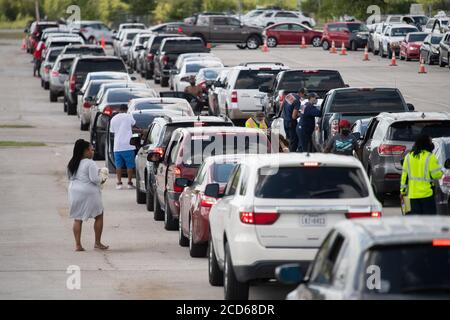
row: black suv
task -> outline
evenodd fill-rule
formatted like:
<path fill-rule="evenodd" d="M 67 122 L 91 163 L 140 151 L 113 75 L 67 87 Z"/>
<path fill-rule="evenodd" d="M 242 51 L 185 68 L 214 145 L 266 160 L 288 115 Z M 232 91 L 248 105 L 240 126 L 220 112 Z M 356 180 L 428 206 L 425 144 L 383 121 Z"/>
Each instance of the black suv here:
<path fill-rule="evenodd" d="M 136 181 L 137 203 L 146 203 L 148 211 L 154 211 L 154 190 L 156 186 L 156 178 L 155 178 L 157 167 L 153 162 L 147 161 L 150 154 L 159 153 L 161 158 L 163 158 L 167 147 L 174 131 L 179 128 L 219 126 L 221 127 L 228 126 L 233 126 L 233 123 L 225 118 L 205 116 L 199 117 L 173 116 L 164 116 L 166 117 L 156 118 L 150 126 L 146 136 L 143 140 L 143 146 L 140 146 L 136 159 Z M 155 216 L 155 220 L 162 220 L 165 216 Z"/>
<path fill-rule="evenodd" d="M 180 54 L 187 53 L 210 52 L 210 49 L 206 48 L 202 39 L 197 37 L 171 37 L 163 39 L 163 40 L 155 56 L 154 63 L 154 80 L 156 84 L 160 83 L 162 87 L 167 87 L 169 83 L 170 70 L 175 63 Z"/>
<path fill-rule="evenodd" d="M 128 72 L 125 65 L 121 59 L 113 56 L 80 56 L 75 59 L 70 70 L 68 79 L 65 83 L 64 96 L 64 110 L 70 115 L 77 115 L 77 101 L 79 92 L 85 81 L 87 74 L 93 72 L 107 71 Z"/>
<path fill-rule="evenodd" d="M 147 79 L 152 79 L 154 74 L 155 58 L 156 53 L 159 49 L 163 39 L 176 37 L 179 35 L 173 34 L 155 34 L 150 37 L 147 43 L 147 47 L 145 49 L 144 60 L 142 65 L 144 66 L 143 76 Z"/>

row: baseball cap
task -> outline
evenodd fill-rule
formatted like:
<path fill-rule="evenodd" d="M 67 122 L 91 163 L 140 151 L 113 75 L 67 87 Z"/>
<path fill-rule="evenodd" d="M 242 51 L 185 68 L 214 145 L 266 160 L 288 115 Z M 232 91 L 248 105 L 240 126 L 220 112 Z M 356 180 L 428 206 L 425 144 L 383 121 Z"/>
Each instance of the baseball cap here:
<path fill-rule="evenodd" d="M 309 92 L 311 93 L 308 93 L 307 97 L 308 99 L 313 98 L 317 98 L 319 97 L 317 93 L 313 92 Z"/>
<path fill-rule="evenodd" d="M 343 119 L 339 121 L 339 128 L 350 128 L 351 125 L 349 121 L 345 119 Z"/>

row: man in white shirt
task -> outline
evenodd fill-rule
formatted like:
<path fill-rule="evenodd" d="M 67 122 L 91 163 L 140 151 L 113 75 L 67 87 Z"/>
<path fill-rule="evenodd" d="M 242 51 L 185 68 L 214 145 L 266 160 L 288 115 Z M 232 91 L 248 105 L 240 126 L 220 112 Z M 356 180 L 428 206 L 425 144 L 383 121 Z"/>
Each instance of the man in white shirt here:
<path fill-rule="evenodd" d="M 133 134 L 133 127 L 135 126 L 136 122 L 133 116 L 127 113 L 128 108 L 127 105 L 122 105 L 119 111 L 120 113 L 113 117 L 110 124 L 110 132 L 114 133 L 114 153 L 117 178 L 117 184 L 116 189 L 121 190 L 123 186 L 121 181 L 123 169 L 127 169 L 128 179 L 128 189 L 133 189 L 134 187 L 132 180 L 135 168 L 135 146 L 130 145 L 130 140 Z"/>

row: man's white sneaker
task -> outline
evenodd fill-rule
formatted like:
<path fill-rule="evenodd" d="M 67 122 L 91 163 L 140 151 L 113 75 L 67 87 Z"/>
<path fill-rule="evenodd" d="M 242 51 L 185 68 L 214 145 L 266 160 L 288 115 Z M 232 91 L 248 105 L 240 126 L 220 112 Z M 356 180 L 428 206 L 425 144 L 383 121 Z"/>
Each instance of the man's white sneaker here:
<path fill-rule="evenodd" d="M 116 186 L 116 190 L 122 190 L 123 188 L 123 184 L 117 184 Z"/>
<path fill-rule="evenodd" d="M 132 184 L 128 184 L 127 186 L 128 190 L 129 188 L 130 190 L 135 188 L 133 184 L 131 183 Z"/>

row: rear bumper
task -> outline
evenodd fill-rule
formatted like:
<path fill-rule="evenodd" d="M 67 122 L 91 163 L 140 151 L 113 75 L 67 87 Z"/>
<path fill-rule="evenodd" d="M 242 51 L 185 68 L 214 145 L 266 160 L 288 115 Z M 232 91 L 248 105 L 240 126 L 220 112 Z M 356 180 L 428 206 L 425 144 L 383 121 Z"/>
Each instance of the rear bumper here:
<path fill-rule="evenodd" d="M 302 270 L 306 271 L 312 261 L 279 260 L 281 261 L 259 261 L 249 266 L 236 266 L 233 268 L 237 278 L 241 282 L 247 282 L 252 280 L 263 279 L 275 279 L 275 269 L 279 266 L 286 264 L 295 263 L 300 265 Z"/>

